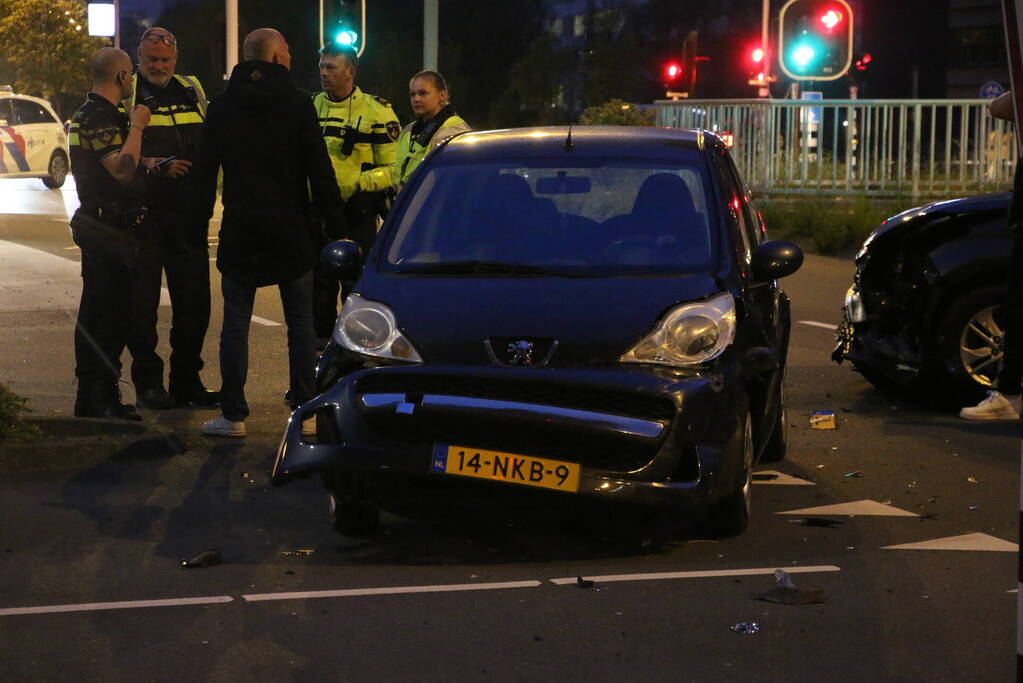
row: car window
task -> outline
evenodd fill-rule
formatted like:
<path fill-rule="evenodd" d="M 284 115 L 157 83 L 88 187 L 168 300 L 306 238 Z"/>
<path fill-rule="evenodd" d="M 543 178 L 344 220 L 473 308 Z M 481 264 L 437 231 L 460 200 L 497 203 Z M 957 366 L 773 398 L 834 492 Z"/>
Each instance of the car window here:
<path fill-rule="evenodd" d="M 763 241 L 762 223 L 760 217 L 753 204 L 750 191 L 742 176 L 730 155 L 726 154 L 727 165 L 734 179 L 735 185 L 739 190 L 738 197 L 742 214 L 742 220 L 749 243 L 754 247 Z"/>
<path fill-rule="evenodd" d="M 695 149 L 689 158 L 679 162 L 652 162 L 648 159 L 601 159 L 575 158 L 570 165 L 563 165 L 564 159 L 539 158 L 467 164 L 434 164 L 404 191 L 413 193 L 398 210 L 397 225 L 385 249 L 385 269 L 400 270 L 410 266 L 470 261 L 492 261 L 544 267 L 583 274 L 709 271 L 716 248 L 704 166 Z"/>
<path fill-rule="evenodd" d="M 13 111 L 10 104 L 10 98 L 0 99 L 0 125 L 5 126 L 14 125 Z"/>
<path fill-rule="evenodd" d="M 37 103 L 27 100 L 13 98 L 11 101 L 13 102 L 17 123 L 22 125 L 44 123 L 58 123 L 44 107 Z"/>
<path fill-rule="evenodd" d="M 753 244 L 750 239 L 750 231 L 748 227 L 747 213 L 743 209 L 742 191 L 735 173 L 731 166 L 726 155 L 723 150 L 719 155 L 715 156 L 715 165 L 721 184 L 722 198 L 727 207 L 726 214 L 733 231 L 736 235 L 734 241 L 738 256 L 747 264 L 751 261 Z"/>

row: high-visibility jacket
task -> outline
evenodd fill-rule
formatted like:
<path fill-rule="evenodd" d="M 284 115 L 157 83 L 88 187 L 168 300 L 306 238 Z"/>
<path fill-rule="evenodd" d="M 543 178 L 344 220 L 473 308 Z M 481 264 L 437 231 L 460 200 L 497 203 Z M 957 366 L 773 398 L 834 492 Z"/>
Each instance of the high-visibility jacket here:
<path fill-rule="evenodd" d="M 382 171 L 391 168 L 395 161 L 395 142 L 402 128 L 389 102 L 382 98 L 365 93 L 355 86 L 349 96 L 339 101 L 330 100 L 326 92 L 317 93 L 313 99 L 328 152 L 343 198 L 347 200 L 358 191 L 374 192 L 390 188 L 394 183 L 384 182 L 390 175 Z"/>
<path fill-rule="evenodd" d="M 196 77 L 174 74 L 167 86 L 158 89 L 142 80 L 136 72 L 133 76 L 132 96 L 119 108 L 127 114 L 136 103 L 147 105 L 151 111 L 150 120 L 143 133 L 141 153 L 143 157 L 161 158 L 171 156 L 194 162 L 198 156 L 199 138 L 208 103 L 203 88 Z M 148 183 L 147 204 L 152 208 L 167 208 L 182 209 L 191 198 L 190 179 L 186 175 L 184 179 L 150 178 Z"/>
<path fill-rule="evenodd" d="M 394 186 L 402 186 L 430 151 L 452 135 L 471 130 L 470 126 L 448 106 L 438 114 L 436 118 L 428 122 L 417 120 L 407 125 L 402 131 L 397 144 L 397 157 L 386 178 L 381 170 L 378 181 L 376 173 L 370 179 L 380 183 L 387 182 Z"/>

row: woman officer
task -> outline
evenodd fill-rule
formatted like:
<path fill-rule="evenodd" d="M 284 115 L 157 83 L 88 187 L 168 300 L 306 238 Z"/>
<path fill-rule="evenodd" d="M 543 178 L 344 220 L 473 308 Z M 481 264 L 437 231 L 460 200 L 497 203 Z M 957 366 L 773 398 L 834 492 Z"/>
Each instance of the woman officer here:
<path fill-rule="evenodd" d="M 427 70 L 417 74 L 410 80 L 410 99 L 412 108 L 417 118 L 403 129 L 397 143 L 396 162 L 392 171 L 399 186 L 404 184 L 432 148 L 438 145 L 447 138 L 458 133 L 471 130 L 470 126 L 456 113 L 450 104 L 447 86 L 444 77 L 439 72 Z"/>

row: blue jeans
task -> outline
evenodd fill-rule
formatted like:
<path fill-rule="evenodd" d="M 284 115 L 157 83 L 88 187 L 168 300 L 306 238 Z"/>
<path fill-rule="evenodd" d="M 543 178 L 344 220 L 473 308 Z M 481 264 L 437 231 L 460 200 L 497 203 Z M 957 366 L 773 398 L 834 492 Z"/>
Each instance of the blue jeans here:
<path fill-rule="evenodd" d="M 222 383 L 220 394 L 222 412 L 225 418 L 236 421 L 244 420 L 250 414 L 244 393 L 248 367 L 248 337 L 257 286 L 244 284 L 222 276 L 222 290 L 224 302 L 224 312 L 219 354 Z M 312 297 L 313 277 L 310 271 L 295 279 L 278 285 L 287 326 L 290 386 L 290 391 L 294 401 L 300 403 L 307 401 L 314 396 L 315 340 L 312 321 Z"/>

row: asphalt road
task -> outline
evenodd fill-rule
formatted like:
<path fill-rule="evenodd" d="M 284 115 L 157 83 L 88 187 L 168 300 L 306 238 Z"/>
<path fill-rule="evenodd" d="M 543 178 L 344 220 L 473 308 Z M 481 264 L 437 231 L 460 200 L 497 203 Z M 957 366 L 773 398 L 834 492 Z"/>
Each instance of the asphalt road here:
<path fill-rule="evenodd" d="M 789 380 L 790 456 L 755 486 L 751 529 L 737 538 L 718 540 L 668 533 L 663 522 L 612 509 L 574 508 L 571 499 L 539 502 L 500 490 L 487 508 L 445 498 L 384 518 L 384 533 L 372 539 L 338 537 L 327 524 L 325 496 L 314 479 L 272 490 L 266 477 L 288 411 L 280 399 L 287 382 L 285 332 L 275 291 L 261 292 L 252 331 L 249 438 L 239 442 L 204 441 L 197 426 L 214 413 L 184 410 L 145 412 L 146 421 L 177 431 L 188 448 L 183 454 L 144 452 L 103 459 L 59 445 L 20 472 L 0 471 L 0 680 L 316 680 L 971 681 L 1009 680 L 1014 672 L 1019 438 L 1012 425 L 970 423 L 886 397 L 849 369 L 830 362 L 834 326 L 852 270 L 850 261 L 810 256 L 802 270 L 784 283 L 795 306 Z M 4 181 L 0 194 L 0 378 L 44 415 L 69 414 L 73 398 L 71 341 L 77 292 L 76 252 L 65 230 L 70 193 L 46 192 L 37 181 Z M 822 591 L 820 604 L 786 605 L 754 599 L 773 587 L 780 567 L 803 592 Z M 206 347 L 206 384 L 217 386 L 216 349 L 221 310 L 214 267 L 213 325 Z M 182 570 L 179 560 L 218 547 L 224 563 L 207 568 Z M 809 412 L 835 410 L 838 430 L 810 430 Z M 756 623 L 757 633 L 735 633 L 739 623 Z M 165 345 L 169 308 L 162 308 L 161 338 Z"/>

